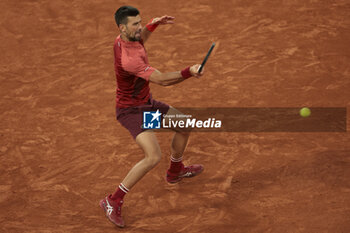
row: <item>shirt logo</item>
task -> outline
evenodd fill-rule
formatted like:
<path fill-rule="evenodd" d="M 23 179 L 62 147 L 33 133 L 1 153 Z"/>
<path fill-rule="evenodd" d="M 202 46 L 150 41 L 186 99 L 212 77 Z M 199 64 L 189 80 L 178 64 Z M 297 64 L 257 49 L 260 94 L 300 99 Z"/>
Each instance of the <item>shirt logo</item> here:
<path fill-rule="evenodd" d="M 147 111 L 143 112 L 143 128 L 146 129 L 160 129 L 161 125 L 161 121 L 160 116 L 163 115 L 159 112 L 159 108 L 157 111 Z"/>

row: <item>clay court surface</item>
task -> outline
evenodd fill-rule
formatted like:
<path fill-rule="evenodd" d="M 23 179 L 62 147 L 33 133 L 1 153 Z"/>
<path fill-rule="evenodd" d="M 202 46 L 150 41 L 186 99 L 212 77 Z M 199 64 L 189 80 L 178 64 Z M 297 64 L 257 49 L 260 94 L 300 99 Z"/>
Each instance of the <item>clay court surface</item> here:
<path fill-rule="evenodd" d="M 191 79 L 178 85 L 169 87 L 150 85 L 154 98 L 176 107 L 342 107 L 350 108 L 350 2 L 346 0 L 299 0 L 279 1 L 275 0 L 189 1 L 84 1 L 80 0 L 64 1 L 18 1 L 1 0 L 0 5 L 0 79 L 0 232 L 228 232 L 350 232 L 350 132 L 317 133 L 293 133 L 289 132 L 271 133 L 230 132 L 192 133 L 185 157 L 185 163 L 202 163 L 206 169 L 200 176 L 169 186 L 164 179 L 169 162 L 171 132 L 157 133 L 163 154 L 162 162 L 126 195 L 123 213 L 127 227 L 121 230 L 110 223 L 98 205 L 99 200 L 113 191 L 132 166 L 144 156 L 127 131 L 115 119 L 115 80 L 113 62 L 113 42 L 118 33 L 113 17 L 116 9 L 128 3 L 140 9 L 144 24 L 153 17 L 168 14 L 176 17 L 176 25 L 159 27 L 146 44 L 150 64 L 163 72 L 179 70 L 189 65 L 201 62 L 212 41 L 220 42 L 218 48 L 207 64 L 202 80 Z"/>

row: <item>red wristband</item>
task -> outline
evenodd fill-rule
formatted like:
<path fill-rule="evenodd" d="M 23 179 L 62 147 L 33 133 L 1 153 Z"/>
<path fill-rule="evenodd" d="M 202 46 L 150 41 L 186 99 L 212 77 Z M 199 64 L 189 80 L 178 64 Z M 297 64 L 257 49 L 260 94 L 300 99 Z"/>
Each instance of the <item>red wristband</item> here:
<path fill-rule="evenodd" d="M 151 20 L 146 26 L 147 29 L 151 32 L 152 32 L 157 28 L 159 24 L 151 24 L 153 20 L 152 18 Z"/>
<path fill-rule="evenodd" d="M 190 67 L 186 67 L 188 68 L 183 69 L 181 72 L 182 77 L 185 79 L 192 77 L 192 75 L 190 71 Z"/>

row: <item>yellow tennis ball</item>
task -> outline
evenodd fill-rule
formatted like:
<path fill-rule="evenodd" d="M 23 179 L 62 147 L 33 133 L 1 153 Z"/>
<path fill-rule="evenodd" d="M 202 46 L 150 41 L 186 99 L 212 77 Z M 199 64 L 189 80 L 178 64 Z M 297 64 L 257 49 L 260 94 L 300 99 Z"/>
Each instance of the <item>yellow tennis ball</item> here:
<path fill-rule="evenodd" d="M 311 110 L 309 108 L 305 107 L 299 110 L 301 111 L 299 112 L 302 117 L 307 117 L 311 115 Z"/>

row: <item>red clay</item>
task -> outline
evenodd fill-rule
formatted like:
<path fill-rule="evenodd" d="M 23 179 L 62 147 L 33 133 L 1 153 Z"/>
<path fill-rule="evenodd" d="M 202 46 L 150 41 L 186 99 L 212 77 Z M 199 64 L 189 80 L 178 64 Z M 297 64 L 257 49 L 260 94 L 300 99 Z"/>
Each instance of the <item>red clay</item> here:
<path fill-rule="evenodd" d="M 213 40 L 218 43 L 218 48 L 207 63 L 204 77 L 200 80 L 192 79 L 172 87 L 151 86 L 154 98 L 177 107 L 350 107 L 350 32 L 350 4 L 347 0 L 241 1 L 180 0 L 176 1 L 81 1 L 49 1 L 1 1 L 0 86 L 1 99 L 0 140 L 0 232 L 121 232 L 107 220 L 98 205 L 98 201 L 114 190 L 126 173 L 143 155 L 127 131 L 115 119 L 115 79 L 113 67 L 113 42 L 118 33 L 113 16 L 116 9 L 124 4 L 131 4 L 139 9 L 144 23 L 153 17 L 168 14 L 176 17 L 176 25 L 159 27 L 146 44 L 151 65 L 164 72 L 178 70 L 202 60 Z M 202 163 L 206 170 L 199 176 L 170 186 L 165 180 L 165 173 L 169 163 L 171 132 L 158 133 L 163 156 L 161 163 L 153 170 L 126 196 L 123 208 L 126 225 L 125 232 L 350 232 L 350 134 L 345 133 L 193 133 L 184 157 L 186 163 Z"/>

